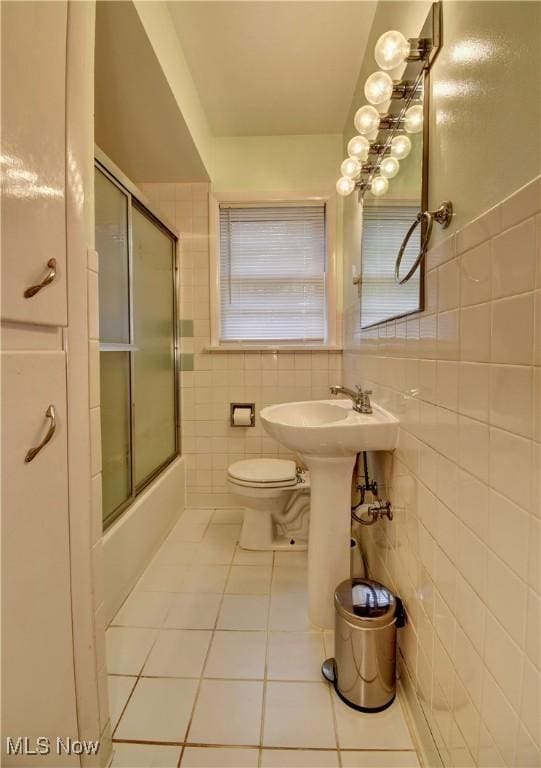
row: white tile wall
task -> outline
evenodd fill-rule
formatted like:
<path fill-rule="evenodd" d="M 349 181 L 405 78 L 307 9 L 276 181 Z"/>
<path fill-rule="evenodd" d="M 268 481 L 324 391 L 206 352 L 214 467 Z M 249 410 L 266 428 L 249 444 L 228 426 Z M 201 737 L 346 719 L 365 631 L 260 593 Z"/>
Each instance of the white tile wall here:
<path fill-rule="evenodd" d="M 182 429 L 182 452 L 186 459 L 187 505 L 193 507 L 233 506 L 238 502 L 227 492 L 226 471 L 230 463 L 248 457 L 281 457 L 289 455 L 284 448 L 265 434 L 257 416 L 260 409 L 267 405 L 286 401 L 325 398 L 329 396 L 329 385 L 341 381 L 341 354 L 334 352 L 281 352 L 277 353 L 245 352 L 209 353 L 205 351 L 210 342 L 208 216 L 208 184 L 176 184 L 140 183 L 140 188 L 180 233 L 180 318 L 194 321 L 194 337 L 181 339 L 181 352 L 194 354 L 194 370 L 181 373 Z M 256 406 L 256 424 L 254 428 L 231 428 L 229 424 L 230 402 L 254 402 Z"/>
<path fill-rule="evenodd" d="M 541 382 L 541 178 L 536 180 L 433 248 L 428 255 L 426 311 L 418 317 L 390 322 L 364 332 L 358 328 L 358 302 L 346 309 L 345 383 L 371 385 L 375 399 L 401 419 L 399 447 L 394 455 L 387 487 L 395 512 L 395 521 L 362 532 L 374 574 L 404 597 L 410 621 L 401 636 L 402 651 L 445 765 L 507 766 L 537 766 L 541 765 L 539 700 L 541 659 L 539 628 L 540 580 L 539 576 L 541 499 L 539 494 Z"/>

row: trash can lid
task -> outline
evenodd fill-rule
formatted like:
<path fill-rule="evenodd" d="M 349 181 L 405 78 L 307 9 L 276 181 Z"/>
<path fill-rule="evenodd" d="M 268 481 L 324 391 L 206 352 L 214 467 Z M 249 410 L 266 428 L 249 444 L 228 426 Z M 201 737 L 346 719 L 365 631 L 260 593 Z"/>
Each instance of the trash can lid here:
<path fill-rule="evenodd" d="M 374 628 L 388 624 L 395 618 L 397 606 L 396 598 L 390 590 L 380 583 L 372 580 L 355 578 L 344 581 L 337 588 L 335 592 L 335 605 L 338 612 L 352 623 L 362 626 Z"/>

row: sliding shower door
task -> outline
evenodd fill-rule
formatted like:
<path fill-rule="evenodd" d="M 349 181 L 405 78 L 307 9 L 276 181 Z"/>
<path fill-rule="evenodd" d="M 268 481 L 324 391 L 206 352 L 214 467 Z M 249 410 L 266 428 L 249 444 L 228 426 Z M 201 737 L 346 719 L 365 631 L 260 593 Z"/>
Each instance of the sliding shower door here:
<path fill-rule="evenodd" d="M 135 497 L 179 452 L 178 429 L 178 388 L 176 358 L 175 236 L 131 195 L 131 191 L 96 163 L 95 178 L 96 246 L 99 258 L 100 338 L 103 520 L 106 527 L 132 502 Z"/>
<path fill-rule="evenodd" d="M 154 475 L 176 452 L 176 411 L 174 338 L 173 331 L 175 324 L 174 289 L 174 244 L 169 234 L 156 225 L 137 205 L 132 207 L 133 271 L 134 341 L 135 346 L 133 383 L 135 406 L 134 431 L 134 481 L 137 488 Z"/>

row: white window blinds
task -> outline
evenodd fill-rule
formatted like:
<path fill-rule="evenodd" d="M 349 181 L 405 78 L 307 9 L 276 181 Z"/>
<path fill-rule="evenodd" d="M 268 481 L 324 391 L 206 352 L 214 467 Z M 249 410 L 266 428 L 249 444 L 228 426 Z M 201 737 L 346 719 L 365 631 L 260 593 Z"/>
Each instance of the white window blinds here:
<path fill-rule="evenodd" d="M 363 212 L 362 251 L 362 278 L 361 317 L 363 327 L 414 311 L 419 306 L 419 290 L 420 270 L 417 271 L 407 283 L 400 285 L 395 280 L 394 271 L 397 254 L 408 229 L 413 222 L 419 210 L 418 206 L 404 205 L 365 206 Z M 406 274 L 420 251 L 420 227 L 418 227 L 410 239 L 402 261 L 401 274 Z"/>
<path fill-rule="evenodd" d="M 221 326 L 220 340 L 224 342 L 295 341 L 324 342 L 326 333 L 325 268 L 325 206 L 288 206 L 244 207 L 220 206 L 220 280 Z"/>

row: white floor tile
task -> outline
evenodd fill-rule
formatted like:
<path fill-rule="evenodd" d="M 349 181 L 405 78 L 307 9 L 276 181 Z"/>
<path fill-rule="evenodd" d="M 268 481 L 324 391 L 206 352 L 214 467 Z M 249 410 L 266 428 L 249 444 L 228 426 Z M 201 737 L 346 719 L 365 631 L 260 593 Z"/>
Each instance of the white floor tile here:
<path fill-rule="evenodd" d="M 213 523 L 208 526 L 203 539 L 203 543 L 212 541 L 215 542 L 228 542 L 237 544 L 240 534 L 241 526 L 237 524 L 215 524 Z"/>
<path fill-rule="evenodd" d="M 243 508 L 219 508 L 214 511 L 212 518 L 212 523 L 217 524 L 215 523 L 229 524 L 233 523 L 236 524 L 240 524 L 243 522 L 244 514 Z"/>
<path fill-rule="evenodd" d="M 110 674 L 131 675 L 138 675 L 157 636 L 157 630 L 145 628 L 110 627 L 106 633 L 106 643 L 107 669 Z"/>
<path fill-rule="evenodd" d="M 212 635 L 210 631 L 166 629 L 160 632 L 148 659 L 143 669 L 143 676 L 168 677 L 199 677 L 201 673 Z"/>
<path fill-rule="evenodd" d="M 212 508 L 192 507 L 194 508 L 186 508 L 180 517 L 173 531 L 175 531 L 176 527 L 180 527 L 187 523 L 198 523 L 207 525 L 211 520 L 215 510 Z"/>
<path fill-rule="evenodd" d="M 319 632 L 306 633 L 290 632 L 270 632 L 269 637 L 269 647 L 267 671 L 267 678 L 277 680 L 322 681 L 321 666 L 326 657 L 323 641 L 323 634 Z"/>
<path fill-rule="evenodd" d="M 252 681 L 233 681 L 203 680 L 188 736 L 188 741 L 192 743 L 216 744 L 259 745 L 262 705 L 263 683 Z"/>
<path fill-rule="evenodd" d="M 237 566 L 233 565 L 231 569 L 227 582 L 225 590 L 226 594 L 269 594 L 272 574 L 272 566 Z"/>
<path fill-rule="evenodd" d="M 164 592 L 152 592 L 134 591 L 129 596 L 114 618 L 112 624 L 120 626 L 147 627 L 161 627 L 164 621 L 170 606 L 171 594 Z"/>
<path fill-rule="evenodd" d="M 197 562 L 201 564 L 224 565 L 228 565 L 232 562 L 236 547 L 236 543 L 232 541 L 212 540 L 204 540 L 198 545 Z"/>
<path fill-rule="evenodd" d="M 169 536 L 167 540 L 181 542 L 200 542 L 202 539 L 209 524 L 205 523 L 180 519 L 179 523 L 175 527 Z"/>
<path fill-rule="evenodd" d="M 265 713 L 263 737 L 263 746 L 309 748 L 336 748 L 336 744 L 331 703 L 327 683 L 268 682 L 266 690 Z"/>
<path fill-rule="evenodd" d="M 222 597 L 218 594 L 186 594 L 175 594 L 170 596 L 171 600 L 170 607 L 163 626 L 168 628 L 189 629 L 214 629 Z"/>
<path fill-rule="evenodd" d="M 308 559 L 307 556 L 307 551 L 277 551 L 275 554 L 275 566 L 281 567 L 284 566 L 303 567 L 307 568 Z"/>
<path fill-rule="evenodd" d="M 130 694 L 134 687 L 137 681 L 137 677 L 120 676 L 108 675 L 107 683 L 108 688 L 109 713 L 111 724 L 111 728 L 114 729 L 118 721 Z"/>
<path fill-rule="evenodd" d="M 282 594 L 303 593 L 307 593 L 307 572 L 305 568 L 284 566 L 278 567 L 275 566 L 272 581 L 272 594 Z"/>
<path fill-rule="evenodd" d="M 113 743 L 114 754 L 111 768 L 177 768 L 181 747 L 136 744 L 120 743 Z"/>
<path fill-rule="evenodd" d="M 227 565 L 196 565 L 190 567 L 183 581 L 180 591 L 186 593 L 210 593 L 219 594 L 223 593 L 224 588 L 229 568 Z"/>
<path fill-rule="evenodd" d="M 283 749 L 262 749 L 261 768 L 337 768 L 339 764 L 337 751 L 298 750 L 296 749 L 287 750 Z"/>
<path fill-rule="evenodd" d="M 271 630 L 296 631 L 309 631 L 313 629 L 308 617 L 308 602 L 307 595 L 302 593 L 296 593 L 292 594 L 271 594 L 271 601 L 269 625 Z"/>
<path fill-rule="evenodd" d="M 419 763 L 415 752 L 411 751 L 341 751 L 341 759 L 343 768 L 419 768 Z"/>
<path fill-rule="evenodd" d="M 181 764 L 182 768 L 258 768 L 259 749 L 251 748 L 238 748 L 186 747 L 182 757 Z"/>
<path fill-rule="evenodd" d="M 205 667 L 204 676 L 211 678 L 242 679 L 248 678 L 259 679 L 264 679 L 267 633 L 261 632 L 217 631 L 214 635 L 208 658 Z"/>
<path fill-rule="evenodd" d="M 153 560 L 153 564 L 157 565 L 161 564 L 182 565 L 191 565 L 198 562 L 198 554 L 201 544 L 198 542 L 181 542 L 173 540 L 168 540 L 163 543 Z"/>
<path fill-rule="evenodd" d="M 269 607 L 269 597 L 263 596 L 225 595 L 218 618 L 217 629 L 243 630 L 264 630 L 267 628 Z"/>
<path fill-rule="evenodd" d="M 274 552 L 270 551 L 259 551 L 243 549 L 237 545 L 233 561 L 233 565 L 272 565 Z"/>
<path fill-rule="evenodd" d="M 118 739 L 133 739 L 151 741 L 179 742 L 183 740 L 187 729 L 194 702 L 198 684 L 197 680 L 179 679 L 158 679 L 140 678 L 114 735 Z"/>
<path fill-rule="evenodd" d="M 399 701 L 395 701 L 387 710 L 377 713 L 362 713 L 354 710 L 345 704 L 333 693 L 333 700 L 336 716 L 339 745 L 341 749 L 406 750 L 413 750 L 414 746 L 405 721 Z"/>
<path fill-rule="evenodd" d="M 137 584 L 135 588 L 138 591 L 179 592 L 185 578 L 189 571 L 190 566 L 185 565 L 163 564 L 159 563 L 152 563 L 147 569 Z"/>

